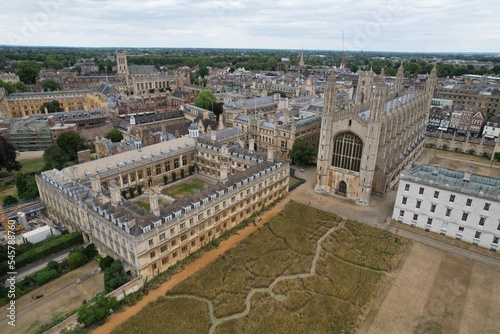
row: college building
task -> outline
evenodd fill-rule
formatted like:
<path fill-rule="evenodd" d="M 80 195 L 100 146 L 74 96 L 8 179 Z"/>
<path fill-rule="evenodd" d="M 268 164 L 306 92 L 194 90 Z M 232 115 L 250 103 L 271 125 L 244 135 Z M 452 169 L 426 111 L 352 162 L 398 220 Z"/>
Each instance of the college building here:
<path fill-rule="evenodd" d="M 495 251 L 497 250 L 500 239 L 500 179 L 481 175 L 473 174 L 471 166 L 465 171 L 460 171 L 427 164 L 414 164 L 401 174 L 400 181 L 392 218 L 398 222 L 460 240 Z"/>
<path fill-rule="evenodd" d="M 102 256 L 109 255 L 122 261 L 129 277 L 145 276 L 152 277 L 197 250 L 266 206 L 287 194 L 289 183 L 289 162 L 274 159 L 274 152 L 261 153 L 224 140 L 224 134 L 235 135 L 226 129 L 221 134 L 213 133 L 198 139 L 185 137 L 167 141 L 60 170 L 43 171 L 36 179 L 41 199 L 45 204 L 48 216 L 56 222 L 65 226 L 71 231 L 78 230 L 82 232 L 86 242 L 93 242 Z M 168 184 L 183 177 L 203 180 L 208 186 L 184 197 L 176 197 L 165 192 L 164 183 Z M 142 193 L 143 189 L 149 194 L 140 197 L 149 201 L 150 211 L 138 205 L 134 198 L 126 199 L 129 195 Z"/>

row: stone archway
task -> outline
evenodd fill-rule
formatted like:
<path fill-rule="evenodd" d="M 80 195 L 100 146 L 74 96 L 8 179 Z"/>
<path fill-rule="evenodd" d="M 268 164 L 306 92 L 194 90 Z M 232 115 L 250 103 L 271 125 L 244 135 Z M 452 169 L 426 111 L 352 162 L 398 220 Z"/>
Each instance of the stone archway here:
<path fill-rule="evenodd" d="M 347 196 L 347 185 L 345 181 L 340 181 L 338 185 L 338 194 L 342 196 Z"/>

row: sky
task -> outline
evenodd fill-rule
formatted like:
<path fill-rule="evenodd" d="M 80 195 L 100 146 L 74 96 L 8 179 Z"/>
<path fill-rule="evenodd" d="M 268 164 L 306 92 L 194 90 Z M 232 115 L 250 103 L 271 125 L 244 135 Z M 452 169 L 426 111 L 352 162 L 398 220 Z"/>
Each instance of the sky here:
<path fill-rule="evenodd" d="M 441 52 L 500 52 L 500 0 L 309 0 L 126 0 L 1 0 L 0 5 L 0 45 L 100 47 L 232 48 L 338 50 L 355 51 Z M 342 31 L 345 39 L 342 44 Z"/>

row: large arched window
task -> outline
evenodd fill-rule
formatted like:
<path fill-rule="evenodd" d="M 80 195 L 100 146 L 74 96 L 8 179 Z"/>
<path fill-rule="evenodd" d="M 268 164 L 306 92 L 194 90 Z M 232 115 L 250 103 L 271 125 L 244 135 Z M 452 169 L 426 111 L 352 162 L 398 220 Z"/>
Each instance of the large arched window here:
<path fill-rule="evenodd" d="M 359 172 L 360 168 L 363 145 L 361 139 L 353 133 L 349 132 L 345 132 L 338 135 L 334 138 L 334 144 L 332 160 L 332 166 L 341 168 L 353 171 Z"/>

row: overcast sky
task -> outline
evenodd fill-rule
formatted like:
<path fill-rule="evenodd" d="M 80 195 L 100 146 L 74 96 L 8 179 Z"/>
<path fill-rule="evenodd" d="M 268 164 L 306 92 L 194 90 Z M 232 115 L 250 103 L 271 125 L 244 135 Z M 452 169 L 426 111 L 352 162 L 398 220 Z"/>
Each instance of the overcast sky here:
<path fill-rule="evenodd" d="M 383 51 L 456 52 L 500 52 L 500 0 L 309 0 L 95 0 L 0 0 L 0 45 L 75 46 L 108 47 L 159 47 L 248 48 L 342 50 L 342 31 L 344 31 L 345 49 L 349 51 L 370 50 Z"/>

